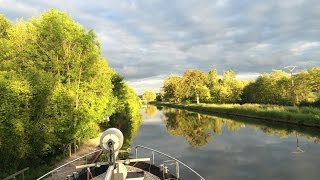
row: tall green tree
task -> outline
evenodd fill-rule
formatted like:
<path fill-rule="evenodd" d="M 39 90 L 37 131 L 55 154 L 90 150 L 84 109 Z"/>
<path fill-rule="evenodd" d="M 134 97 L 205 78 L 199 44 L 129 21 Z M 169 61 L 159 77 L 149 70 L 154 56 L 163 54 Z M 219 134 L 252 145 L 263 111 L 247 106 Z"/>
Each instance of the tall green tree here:
<path fill-rule="evenodd" d="M 218 100 L 222 103 L 236 103 L 240 101 L 241 100 L 241 96 L 244 86 L 244 82 L 241 81 L 236 79 L 235 73 L 231 70 L 229 70 L 223 72 L 223 76 L 221 80 L 220 81 L 220 88 L 218 91 Z"/>
<path fill-rule="evenodd" d="M 147 89 L 143 94 L 143 100 L 144 98 L 147 102 L 154 101 L 156 98 L 156 94 L 153 90 L 149 89 Z"/>
<path fill-rule="evenodd" d="M 280 70 L 276 70 L 269 74 L 264 74 L 258 77 L 258 79 L 254 82 L 248 84 L 245 88 L 242 96 L 244 102 L 256 103 L 267 104 L 289 104 L 291 100 L 291 83 L 290 76 L 284 72 Z"/>
<path fill-rule="evenodd" d="M 164 80 L 164 84 L 162 88 L 163 96 L 165 100 L 173 101 L 177 103 L 182 101 L 182 96 L 182 77 L 177 75 L 171 75 Z"/>
<path fill-rule="evenodd" d="M 34 17 L 27 21 L 19 20 L 14 24 L 7 20 L 4 16 L 0 15 L 0 96 L 3 101 L 0 105 L 0 159 L 5 168 L 0 164 L 1 178 L 2 176 L 25 167 L 28 162 L 34 162 L 29 166 L 34 166 L 63 152 L 63 147 L 74 139 L 95 136 L 100 129 L 100 124 L 106 123 L 110 116 L 121 113 L 121 117 L 136 133 L 141 120 L 139 99 L 131 88 L 123 82 L 116 72 L 109 67 L 107 60 L 101 57 L 101 49 L 95 33 L 91 30 L 87 31 L 84 27 L 77 23 L 66 13 L 56 10 L 49 10 L 38 17 Z M 129 133 L 128 139 L 132 139 L 134 133 Z M 119 121 L 119 116 L 113 121 Z M 8 168 L 8 164 L 13 165 Z"/>
<path fill-rule="evenodd" d="M 28 141 L 31 135 L 30 128 L 32 128 L 32 124 L 29 120 L 31 113 L 31 109 L 30 102 L 32 95 L 30 84 L 23 76 L 21 76 L 14 72 L 0 72 L 0 97 L 1 101 L 0 106 L 0 161 L 2 162 L 0 166 L 0 172 L 1 170 L 0 178 L 4 178 L 2 175 L 8 172 L 12 173 L 17 170 L 17 168 L 20 164 L 21 159 L 26 159 L 30 152 L 32 145 Z"/>
<path fill-rule="evenodd" d="M 184 73 L 182 83 L 183 89 L 183 93 L 185 98 L 189 98 L 195 100 L 196 100 L 197 104 L 201 103 L 200 102 L 200 100 L 205 100 L 210 97 L 210 93 L 209 90 L 206 85 L 207 79 L 207 74 L 199 70 L 193 69 L 189 69 L 191 70 L 186 70 Z"/>
<path fill-rule="evenodd" d="M 313 103 L 318 100 L 320 103 L 320 85 L 319 87 L 320 81 L 320 70 L 319 66 L 314 68 L 308 69 L 300 72 L 294 75 L 293 78 L 294 86 L 292 87 L 295 98 L 295 102 L 298 104 L 302 103 L 303 104 L 308 104 Z"/>
<path fill-rule="evenodd" d="M 10 52 L 9 45 L 9 37 L 8 33 L 9 29 L 13 26 L 11 22 L 6 18 L 5 17 L 5 16 L 0 14 L 0 70 L 5 70 L 2 68 L 6 67 L 5 62 L 6 64 L 8 60 L 9 50 Z"/>
<path fill-rule="evenodd" d="M 221 84 L 220 81 L 221 81 L 219 77 L 216 69 L 211 69 L 208 73 L 208 80 L 207 85 L 209 89 L 211 97 L 211 101 L 215 102 L 219 102 L 220 101 L 219 96 L 219 92 L 221 88 Z"/>
<path fill-rule="evenodd" d="M 140 125 L 142 121 L 142 117 L 140 111 L 141 105 L 139 97 L 136 94 L 133 89 L 128 86 L 124 81 L 122 77 L 115 73 L 112 78 L 112 83 L 114 84 L 113 91 L 114 96 L 117 97 L 116 108 L 115 112 L 110 116 L 110 121 L 107 125 L 111 127 L 115 127 L 119 129 L 123 132 L 125 139 L 124 146 L 129 147 L 137 133 Z"/>
<path fill-rule="evenodd" d="M 312 91 L 319 94 L 320 92 L 320 67 L 315 67 L 307 70 L 308 75 L 306 75 L 306 79 L 311 88 Z"/>

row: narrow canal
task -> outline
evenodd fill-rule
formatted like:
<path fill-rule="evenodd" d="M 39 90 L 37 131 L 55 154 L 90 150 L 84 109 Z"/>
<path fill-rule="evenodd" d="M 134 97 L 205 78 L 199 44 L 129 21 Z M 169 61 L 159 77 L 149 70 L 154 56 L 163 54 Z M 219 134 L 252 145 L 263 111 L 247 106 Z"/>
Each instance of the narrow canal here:
<path fill-rule="evenodd" d="M 267 124 L 258 120 L 242 119 L 236 119 L 228 117 L 220 117 L 204 115 L 176 109 L 168 108 L 157 108 L 154 106 L 149 106 L 142 111 L 144 120 L 134 141 L 133 146 L 138 144 L 147 146 L 156 149 L 173 156 L 184 162 L 201 174 L 207 180 L 236 180 L 257 180 L 283 179 L 298 180 L 306 179 L 311 180 L 318 180 L 320 176 L 320 129 L 304 128 L 279 124 Z M 181 168 L 182 173 L 182 179 L 198 179 L 183 168 Z M 158 161 L 165 160 L 160 158 Z"/>

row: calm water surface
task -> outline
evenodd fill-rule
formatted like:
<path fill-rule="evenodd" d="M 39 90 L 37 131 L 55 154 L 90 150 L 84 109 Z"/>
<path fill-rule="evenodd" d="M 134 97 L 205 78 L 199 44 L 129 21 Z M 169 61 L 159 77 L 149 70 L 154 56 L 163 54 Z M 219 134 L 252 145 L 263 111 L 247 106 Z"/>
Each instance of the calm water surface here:
<path fill-rule="evenodd" d="M 251 179 L 258 180 L 282 179 L 299 180 L 320 180 L 320 134 L 319 129 L 301 128 L 293 126 L 288 126 L 276 124 L 266 124 L 260 121 L 245 119 L 240 119 L 224 118 L 188 112 L 183 110 L 171 109 L 164 108 L 160 110 L 155 107 L 151 106 L 143 110 L 144 121 L 132 145 L 141 144 L 159 150 L 175 157 L 189 165 L 202 175 L 207 180 Z M 183 179 L 197 179 L 185 171 Z"/>

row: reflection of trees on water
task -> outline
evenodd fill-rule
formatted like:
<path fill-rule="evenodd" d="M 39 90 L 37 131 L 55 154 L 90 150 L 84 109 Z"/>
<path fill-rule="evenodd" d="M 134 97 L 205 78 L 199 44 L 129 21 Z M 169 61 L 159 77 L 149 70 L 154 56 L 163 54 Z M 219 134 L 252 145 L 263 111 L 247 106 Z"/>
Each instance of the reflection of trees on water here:
<path fill-rule="evenodd" d="M 194 147 L 198 147 L 203 146 L 209 143 L 212 138 L 213 134 L 222 134 L 223 130 L 223 125 L 226 126 L 228 131 L 237 131 L 243 127 L 244 127 L 244 124 L 238 122 L 216 117 L 203 115 L 192 113 L 186 111 L 173 109 L 167 109 L 165 112 L 165 116 L 167 117 L 166 121 L 166 125 L 169 133 L 175 136 L 183 136 L 187 140 L 190 145 Z"/>
<path fill-rule="evenodd" d="M 241 128 L 241 126 L 244 124 L 233 121 L 226 121 L 221 118 L 210 116 L 203 115 L 192 113 L 186 111 L 174 109 L 165 109 L 166 122 L 166 126 L 170 134 L 176 136 L 183 136 L 191 146 L 196 147 L 204 146 L 209 143 L 212 138 L 213 134 L 222 134 L 222 128 L 224 124 L 229 131 L 235 131 Z"/>
<path fill-rule="evenodd" d="M 157 112 L 157 107 L 156 106 L 148 105 L 146 105 L 148 106 L 144 108 L 144 111 L 147 116 L 147 117 L 151 118 L 155 117 L 155 116 Z"/>
<path fill-rule="evenodd" d="M 259 128 L 265 133 L 269 135 L 276 136 L 280 138 L 288 138 L 291 134 L 292 136 L 293 131 L 289 129 L 276 129 L 265 126 Z"/>
<path fill-rule="evenodd" d="M 225 121 L 226 127 L 227 125 L 227 130 L 233 132 L 240 130 L 243 126 L 244 128 L 244 125 L 245 124 L 234 121 Z"/>
<path fill-rule="evenodd" d="M 210 126 L 207 125 L 211 122 L 210 121 L 207 117 L 203 116 L 198 116 L 198 115 L 194 113 L 190 113 L 180 110 L 168 109 L 170 110 L 165 111 L 165 116 L 167 117 L 166 121 L 166 125 L 168 130 L 171 135 L 177 136 L 181 136 L 185 137 L 185 138 L 191 146 L 195 147 L 199 147 L 208 144 L 212 137 L 212 135 L 210 132 Z"/>
<path fill-rule="evenodd" d="M 125 111 L 121 112 L 114 113 L 110 118 L 110 120 L 108 124 L 108 127 L 113 127 L 117 128 L 121 130 L 124 136 L 124 143 L 123 148 L 128 148 L 137 134 L 140 126 L 142 122 L 142 118 L 141 114 L 137 113 L 131 113 L 129 116 L 129 109 L 125 107 Z"/>
<path fill-rule="evenodd" d="M 214 133 L 218 134 L 222 134 L 222 129 L 223 121 L 218 119 L 214 119 L 212 123 L 214 124 L 211 126 L 211 130 L 212 129 Z"/>
<path fill-rule="evenodd" d="M 244 124 L 244 123 L 224 118 L 193 113 L 187 111 L 176 109 L 165 109 L 164 112 L 166 119 L 166 126 L 169 133 L 174 136 L 183 136 L 191 146 L 196 147 L 204 146 L 209 143 L 215 133 L 218 135 L 223 133 L 223 130 L 226 130 L 230 132 L 235 132 L 243 128 L 248 127 L 260 130 L 269 135 L 276 136 L 282 138 L 287 138 L 294 135 L 294 130 L 287 128 L 282 128 L 261 124 L 248 123 Z M 305 133 L 298 133 L 307 139 L 316 143 L 320 144 L 320 140 L 319 135 L 312 135 Z"/>
<path fill-rule="evenodd" d="M 314 141 L 315 143 L 320 144 L 320 138 L 315 138 Z"/>

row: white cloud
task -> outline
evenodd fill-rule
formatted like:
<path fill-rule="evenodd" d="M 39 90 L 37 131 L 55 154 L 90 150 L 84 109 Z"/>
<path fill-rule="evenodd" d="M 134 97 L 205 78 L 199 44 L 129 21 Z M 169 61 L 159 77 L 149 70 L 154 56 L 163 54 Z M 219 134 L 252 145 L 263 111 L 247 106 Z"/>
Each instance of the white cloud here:
<path fill-rule="evenodd" d="M 295 55 L 300 55 L 304 53 L 306 51 L 310 49 L 320 47 L 320 43 L 319 41 L 317 42 L 302 42 L 294 43 L 290 49 L 291 52 Z"/>
<path fill-rule="evenodd" d="M 217 0 L 216 2 L 216 6 L 219 7 L 223 7 L 227 5 L 228 1 L 229 0 Z"/>
<path fill-rule="evenodd" d="M 0 3 L 0 12 L 5 13 L 10 13 L 15 15 L 17 19 L 20 18 L 27 18 L 31 16 L 32 15 L 38 15 L 39 11 L 33 6 L 25 3 L 23 2 L 8 0 L 1 0 Z M 14 18 L 13 20 L 15 20 Z"/>
<path fill-rule="evenodd" d="M 182 1 L 144 0 L 108 0 L 104 1 L 94 0 L 89 2 L 72 0 L 68 1 L 36 0 L 0 0 L 0 11 L 13 21 L 21 17 L 28 18 L 39 15 L 39 13 L 51 8 L 57 8 L 68 12 L 72 17 L 86 28 L 95 30 L 101 43 L 103 55 L 108 59 L 110 66 L 117 71 L 140 93 L 149 88 L 159 91 L 163 78 L 170 74 L 182 74 L 187 68 L 196 68 L 206 71 L 212 68 L 217 68 L 218 72 L 230 69 L 234 70 L 239 78 L 248 79 L 254 78 L 260 73 L 282 68 L 287 65 L 293 64 L 297 65 L 302 69 L 320 65 L 319 57 L 320 53 L 320 23 L 316 20 L 320 19 L 320 4 L 315 0 L 305 1 L 301 0 L 281 1 L 255 1 L 221 0 L 214 1 L 208 0 L 199 1 L 195 0 Z"/>
<path fill-rule="evenodd" d="M 255 80 L 253 79 L 259 78 L 257 77 L 261 74 L 259 73 L 253 72 L 251 73 L 241 73 L 236 75 L 237 78 L 243 80 Z"/>

